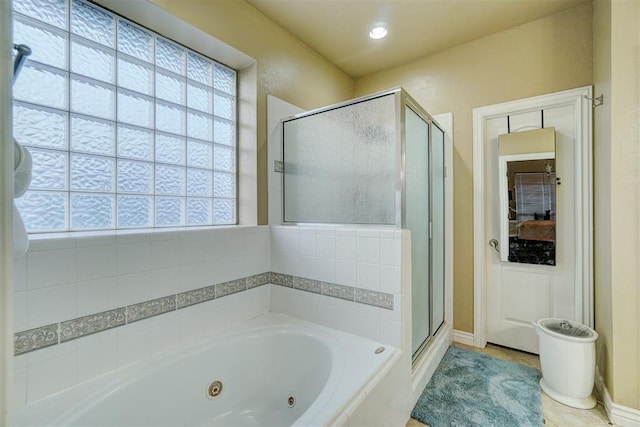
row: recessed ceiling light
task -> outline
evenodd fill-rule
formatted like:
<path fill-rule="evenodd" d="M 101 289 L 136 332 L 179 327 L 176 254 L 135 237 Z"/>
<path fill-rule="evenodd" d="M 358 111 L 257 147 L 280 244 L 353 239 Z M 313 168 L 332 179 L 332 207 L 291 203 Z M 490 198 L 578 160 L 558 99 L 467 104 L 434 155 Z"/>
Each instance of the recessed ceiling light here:
<path fill-rule="evenodd" d="M 370 38 L 375 39 L 380 39 L 386 36 L 388 32 L 385 26 L 376 26 L 370 31 L 369 36 Z"/>

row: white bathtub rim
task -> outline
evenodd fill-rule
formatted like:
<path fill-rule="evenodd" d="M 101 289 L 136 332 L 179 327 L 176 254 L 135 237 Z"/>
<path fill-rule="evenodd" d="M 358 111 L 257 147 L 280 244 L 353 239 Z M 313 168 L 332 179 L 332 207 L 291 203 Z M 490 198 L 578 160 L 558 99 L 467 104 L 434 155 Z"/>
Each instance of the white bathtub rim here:
<path fill-rule="evenodd" d="M 386 374 L 401 357 L 402 351 L 395 348 L 387 346 L 385 352 L 389 350 L 389 355 L 385 361 L 384 359 L 382 368 L 368 376 L 365 383 L 360 387 L 350 393 L 348 397 L 335 400 L 343 403 L 332 408 L 331 411 L 325 411 L 327 401 L 334 401 L 334 394 L 341 388 L 336 387 L 331 395 L 323 396 L 324 404 L 316 406 L 315 401 L 313 411 L 307 411 L 293 423 L 291 427 L 328 426 L 333 426 L 338 424 L 345 414 L 353 413 L 362 402 L 363 400 L 380 382 Z M 338 379 L 342 381 L 342 375 Z"/>
<path fill-rule="evenodd" d="M 403 351 L 392 347 L 387 346 L 385 351 L 392 350 L 392 354 L 384 363 L 382 367 L 368 378 L 365 384 L 348 399 L 334 415 L 326 425 L 335 426 L 341 423 L 345 414 L 350 419 L 367 398 L 397 363 L 401 363 L 403 355 Z M 291 427 L 298 426 L 298 423 Z M 299 427 L 303 427 L 302 423 Z"/>
<path fill-rule="evenodd" d="M 337 333 L 336 338 L 350 340 L 341 346 L 352 344 L 352 339 L 357 338 L 360 342 L 370 344 L 372 351 L 380 347 L 386 348 L 383 352 L 374 356 L 381 358 L 381 364 L 378 369 L 370 373 L 358 387 L 346 393 L 346 388 L 341 386 L 345 380 L 345 376 L 341 373 L 347 368 L 344 364 L 333 372 L 324 389 L 320 394 L 321 399 L 317 400 L 313 405 L 294 422 L 291 427 L 333 426 L 341 419 L 348 410 L 354 408 L 354 404 L 359 403 L 362 396 L 365 392 L 370 392 L 374 386 L 378 384 L 384 376 L 401 356 L 402 351 L 392 346 L 378 343 L 368 338 L 341 331 L 285 315 L 277 314 L 288 319 L 294 319 L 308 325 L 316 326 L 329 331 Z M 324 391 L 333 389 L 330 394 Z M 327 407 L 327 403 L 334 405 Z M 336 393 L 342 395 L 336 397 Z"/>

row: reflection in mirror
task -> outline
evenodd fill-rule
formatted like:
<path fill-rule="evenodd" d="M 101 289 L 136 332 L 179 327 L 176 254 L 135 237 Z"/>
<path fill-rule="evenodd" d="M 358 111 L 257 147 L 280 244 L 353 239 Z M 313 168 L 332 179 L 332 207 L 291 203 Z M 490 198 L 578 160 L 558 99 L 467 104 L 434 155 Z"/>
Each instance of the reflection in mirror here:
<path fill-rule="evenodd" d="M 501 260 L 511 262 L 555 266 L 556 262 L 555 252 L 556 244 L 556 194 L 555 133 L 553 127 L 539 130 L 500 135 L 499 140 L 501 225 L 501 247 L 509 249 L 501 253 Z"/>

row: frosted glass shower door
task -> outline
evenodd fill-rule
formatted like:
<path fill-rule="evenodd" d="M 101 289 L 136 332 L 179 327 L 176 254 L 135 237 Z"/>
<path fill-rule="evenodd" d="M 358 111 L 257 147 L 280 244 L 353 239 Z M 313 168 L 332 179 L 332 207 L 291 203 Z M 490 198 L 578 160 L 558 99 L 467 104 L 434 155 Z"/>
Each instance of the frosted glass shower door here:
<path fill-rule="evenodd" d="M 397 129 L 395 104 L 396 100 L 395 93 L 284 121 L 284 139 L 284 176 L 283 180 L 284 208 L 283 218 L 284 222 L 309 223 L 374 224 L 396 225 L 397 221 L 396 214 L 396 165 Z"/>
<path fill-rule="evenodd" d="M 430 334 L 430 302 L 429 281 L 430 277 L 429 218 L 429 124 L 407 106 L 405 112 L 405 225 L 411 232 L 412 305 L 412 354 L 415 355 L 423 346 Z"/>
<path fill-rule="evenodd" d="M 444 271 L 444 255 L 445 251 L 444 242 L 445 221 L 444 210 L 444 187 L 445 183 L 444 156 L 444 132 L 434 125 L 432 125 L 431 143 L 432 179 L 431 191 L 432 191 L 432 243 L 431 247 L 432 255 L 432 265 L 431 269 L 432 277 L 432 323 L 431 328 L 433 335 L 444 321 L 444 284 L 445 280 Z"/>

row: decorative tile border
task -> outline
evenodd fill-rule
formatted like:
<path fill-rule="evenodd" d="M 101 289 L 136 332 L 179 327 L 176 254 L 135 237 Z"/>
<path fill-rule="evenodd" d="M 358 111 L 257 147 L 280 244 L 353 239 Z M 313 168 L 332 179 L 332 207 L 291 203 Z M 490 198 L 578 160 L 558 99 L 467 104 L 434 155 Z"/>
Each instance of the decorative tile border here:
<path fill-rule="evenodd" d="M 274 272 L 267 272 L 231 281 L 208 286 L 185 292 L 85 316 L 78 318 L 20 332 L 14 334 L 14 356 L 37 350 L 162 314 L 271 283 L 277 285 L 382 308 L 394 310 L 394 298 L 392 294 L 363 289 Z"/>
<path fill-rule="evenodd" d="M 360 288 L 355 288 L 355 294 L 354 301 L 356 302 L 393 310 L 393 295 L 381 292 L 364 289 Z"/>
<path fill-rule="evenodd" d="M 60 323 L 59 334 L 61 343 L 67 341 L 84 336 L 99 332 L 126 324 L 126 308 L 119 308 L 117 309 L 103 312 L 63 322 Z"/>
<path fill-rule="evenodd" d="M 278 273 L 271 272 L 271 283 L 283 286 L 306 291 L 363 304 L 370 305 L 390 310 L 394 310 L 394 298 L 393 294 L 326 282 Z"/>
<path fill-rule="evenodd" d="M 177 310 L 176 295 L 172 295 L 170 296 L 156 299 L 128 306 L 127 309 L 127 323 L 131 323 L 171 311 Z"/>
<path fill-rule="evenodd" d="M 14 334 L 14 355 L 18 355 L 39 349 L 58 344 L 58 324 L 54 324 L 25 331 Z"/>
<path fill-rule="evenodd" d="M 294 276 L 274 272 L 270 272 L 270 282 L 273 284 L 292 288 L 293 286 L 293 278 Z"/>
<path fill-rule="evenodd" d="M 246 277 L 247 283 L 247 289 L 251 289 L 252 288 L 270 283 L 270 274 L 269 272 L 265 272 L 257 275 Z"/>
<path fill-rule="evenodd" d="M 354 301 L 355 288 L 348 286 L 336 284 L 326 282 L 322 282 L 322 295 L 324 295 L 347 300 Z"/>
<path fill-rule="evenodd" d="M 178 309 L 215 299 L 215 291 L 216 285 L 213 285 L 197 289 L 190 291 L 184 292 L 177 295 L 177 307 Z"/>
<path fill-rule="evenodd" d="M 235 293 L 243 291 L 247 289 L 246 282 L 246 278 L 240 279 L 216 285 L 215 290 L 215 294 L 216 298 L 223 297 Z"/>
<path fill-rule="evenodd" d="M 292 282 L 294 288 L 310 292 L 321 294 L 321 282 L 316 280 L 299 277 L 294 276 Z"/>

